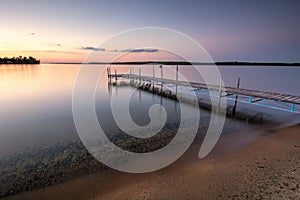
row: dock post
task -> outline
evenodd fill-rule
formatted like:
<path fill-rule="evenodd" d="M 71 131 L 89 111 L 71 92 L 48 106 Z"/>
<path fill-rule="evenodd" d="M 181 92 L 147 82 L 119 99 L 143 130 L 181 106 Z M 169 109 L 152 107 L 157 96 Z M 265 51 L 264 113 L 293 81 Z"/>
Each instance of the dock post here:
<path fill-rule="evenodd" d="M 107 68 L 107 73 L 108 83 L 109 81 L 110 76 L 109 73 L 109 68 Z"/>
<path fill-rule="evenodd" d="M 109 74 L 109 80 L 111 84 L 111 68 L 108 68 Z"/>
<path fill-rule="evenodd" d="M 238 94 L 236 94 L 235 102 L 232 112 L 233 117 L 236 113 L 236 110 L 238 98 Z M 239 89 L 240 85 L 240 77 L 238 78 L 237 89 Z"/>
<path fill-rule="evenodd" d="M 131 85 L 131 79 L 132 69 L 130 67 L 129 76 L 129 85 Z"/>
<path fill-rule="evenodd" d="M 139 67 L 139 82 L 141 85 L 141 69 Z"/>
<path fill-rule="evenodd" d="M 139 91 L 139 99 L 141 103 L 141 91 L 142 87 L 141 80 L 141 69 L 140 68 L 138 69 L 139 75 L 139 81 L 138 88 L 140 88 Z"/>
<path fill-rule="evenodd" d="M 152 88 L 153 93 L 154 91 L 154 84 L 155 74 L 154 65 L 152 67 L 153 75 Z"/>
<path fill-rule="evenodd" d="M 109 68 L 107 68 L 107 72 L 108 84 L 109 82 L 110 77 L 109 72 Z"/>
<path fill-rule="evenodd" d="M 115 68 L 115 79 L 117 82 L 117 70 Z"/>
<path fill-rule="evenodd" d="M 222 92 L 222 79 L 223 79 L 221 75 L 219 83 L 219 95 L 218 108 L 217 112 L 219 112 L 221 104 Z"/>
<path fill-rule="evenodd" d="M 178 81 L 178 64 L 176 67 L 176 92 L 175 93 L 177 97 L 177 93 Z"/>
<path fill-rule="evenodd" d="M 132 70 L 133 80 L 134 78 L 134 68 L 133 66 Z"/>
<path fill-rule="evenodd" d="M 292 103 L 291 111 L 294 112 L 295 112 L 295 105 L 296 104 Z"/>
<path fill-rule="evenodd" d="M 161 93 L 162 95 L 163 87 L 163 66 L 161 65 L 159 66 L 161 70 Z"/>

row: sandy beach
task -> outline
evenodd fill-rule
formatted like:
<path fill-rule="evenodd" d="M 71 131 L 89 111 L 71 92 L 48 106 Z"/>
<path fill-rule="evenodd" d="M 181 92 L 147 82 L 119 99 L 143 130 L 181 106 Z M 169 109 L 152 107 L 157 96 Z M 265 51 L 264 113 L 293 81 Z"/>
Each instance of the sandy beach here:
<path fill-rule="evenodd" d="M 15 1 L 1 1 L 0 67 L 0 200 L 228 200 L 300 200 L 300 11 L 300 1 L 290 0 L 268 2 L 260 0 L 244 1 L 155 0 L 147 1 L 97 0 L 89 1 L 39 1 L 35 0 Z"/>
<path fill-rule="evenodd" d="M 253 130 L 247 133 L 248 137 L 238 145 L 234 145 L 235 141 L 238 137 L 245 138 L 245 134 L 233 134 L 222 137 L 216 147 L 207 158 L 200 160 L 196 157 L 200 146 L 197 142 L 177 161 L 164 169 L 154 172 L 143 174 L 131 174 L 112 171 L 104 173 L 94 173 L 90 175 L 81 177 L 61 184 L 30 192 L 24 192 L 6 199 L 123 199 L 297 199 L 300 195 L 300 125 L 294 126 L 275 131 L 265 131 Z"/>

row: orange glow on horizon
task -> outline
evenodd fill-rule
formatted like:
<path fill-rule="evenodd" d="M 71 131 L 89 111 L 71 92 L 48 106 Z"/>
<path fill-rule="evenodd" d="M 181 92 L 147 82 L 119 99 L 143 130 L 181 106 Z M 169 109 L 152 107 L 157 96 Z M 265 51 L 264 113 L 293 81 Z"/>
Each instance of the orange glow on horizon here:
<path fill-rule="evenodd" d="M 58 62 L 81 62 L 85 60 L 86 54 L 85 54 L 81 52 L 76 52 L 58 51 L 54 51 L 50 50 L 46 51 L 25 51 L 19 50 L 21 51 L 0 51 L 0 57 L 16 57 L 20 56 L 27 57 L 32 56 L 41 61 L 41 63 Z"/>
<path fill-rule="evenodd" d="M 40 63 L 63 62 L 85 62 L 88 57 L 92 52 L 90 51 L 83 51 L 79 50 L 75 51 L 57 51 L 53 50 L 41 51 L 22 51 L 24 50 L 6 51 L 0 50 L 0 57 L 16 57 L 20 56 L 27 57 L 32 56 L 42 61 Z M 147 53 L 143 52 L 141 53 L 126 53 L 119 55 L 115 61 L 118 62 L 147 61 L 173 60 L 183 60 L 179 57 L 169 52 L 163 51 L 159 51 L 154 53 Z M 93 60 L 89 62 L 109 62 L 115 58 L 116 54 L 112 52 L 104 52 L 97 55 Z"/>

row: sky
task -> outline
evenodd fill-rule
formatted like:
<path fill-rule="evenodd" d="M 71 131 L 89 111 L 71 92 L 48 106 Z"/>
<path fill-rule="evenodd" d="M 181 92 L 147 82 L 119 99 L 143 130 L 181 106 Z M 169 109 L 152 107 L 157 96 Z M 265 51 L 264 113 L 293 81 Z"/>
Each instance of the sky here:
<path fill-rule="evenodd" d="M 300 62 L 300 1 L 294 0 L 263 0 L 229 0 L 225 1 L 177 0 L 101 0 L 95 1 L 91 0 L 73 1 L 63 0 L 41 1 L 29 0 L 2 0 L 0 16 L 1 27 L 0 34 L 0 57 L 25 56 L 35 56 L 43 62 L 82 62 L 92 52 L 98 51 L 100 55 L 97 61 L 105 61 L 116 51 L 130 53 L 129 60 L 171 60 L 175 57 L 162 51 L 150 51 L 145 49 L 121 45 L 115 49 L 106 49 L 102 51 L 101 43 L 105 41 L 112 36 L 124 31 L 136 28 L 149 27 L 161 27 L 175 30 L 187 35 L 201 44 L 215 61 L 239 61 L 274 62 Z M 201 61 L 196 56 L 193 61 Z M 177 46 L 176 41 L 172 45 Z"/>

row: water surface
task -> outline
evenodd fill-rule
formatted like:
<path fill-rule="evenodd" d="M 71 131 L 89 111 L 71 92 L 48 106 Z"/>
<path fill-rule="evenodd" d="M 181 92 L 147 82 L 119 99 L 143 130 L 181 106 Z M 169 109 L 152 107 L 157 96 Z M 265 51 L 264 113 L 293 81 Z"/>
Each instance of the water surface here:
<path fill-rule="evenodd" d="M 0 65 L 0 90 L 1 94 L 0 103 L 0 151 L 1 155 L 26 150 L 46 144 L 53 143 L 60 141 L 66 141 L 78 138 L 75 128 L 72 115 L 72 94 L 74 82 L 81 66 L 77 65 L 41 64 L 43 65 Z M 285 93 L 296 95 L 300 95 L 300 68 L 294 67 L 248 66 L 221 66 L 220 70 L 224 79 L 225 85 L 231 86 L 235 86 L 238 78 L 241 77 L 241 87 L 245 88 Z M 115 87 L 107 85 L 107 78 L 105 74 L 100 80 L 96 95 L 96 101 L 95 106 L 100 122 L 104 124 L 107 130 L 118 130 L 111 117 L 109 96 L 113 93 L 117 93 L 122 103 L 122 94 L 133 89 L 126 87 Z M 156 103 L 161 104 L 161 97 L 145 92 L 141 91 L 135 93 L 130 103 L 133 119 L 140 125 L 145 125 L 149 123 L 148 110 L 151 105 Z M 172 100 L 164 98 L 162 102 L 169 114 L 168 122 L 170 126 L 178 123 L 178 117 L 180 114 L 179 105 Z M 298 120 L 296 115 L 279 111 L 273 111 L 269 109 L 263 109 L 263 111 L 271 115 L 275 114 L 279 118 L 286 120 Z M 194 75 L 189 66 L 180 66 L 179 71 L 188 76 L 190 80 L 202 82 L 201 77 Z M 205 120 L 199 126 L 204 130 L 207 126 L 209 118 L 209 112 L 203 111 L 200 116 Z M 112 66 L 112 71 L 116 68 L 118 73 L 126 73 L 131 66 Z M 152 74 L 152 68 L 151 66 L 147 69 L 141 73 L 148 74 Z M 175 77 L 175 74 L 165 72 L 165 76 L 169 78 Z M 235 122 L 232 120 L 227 120 L 228 127 L 232 127 Z M 262 108 L 252 106 L 251 109 L 257 110 L 261 112 Z M 156 76 L 160 76 L 160 71 L 156 70 Z M 200 66 L 204 69 L 209 66 Z M 229 132 L 230 128 L 223 130 Z"/>

